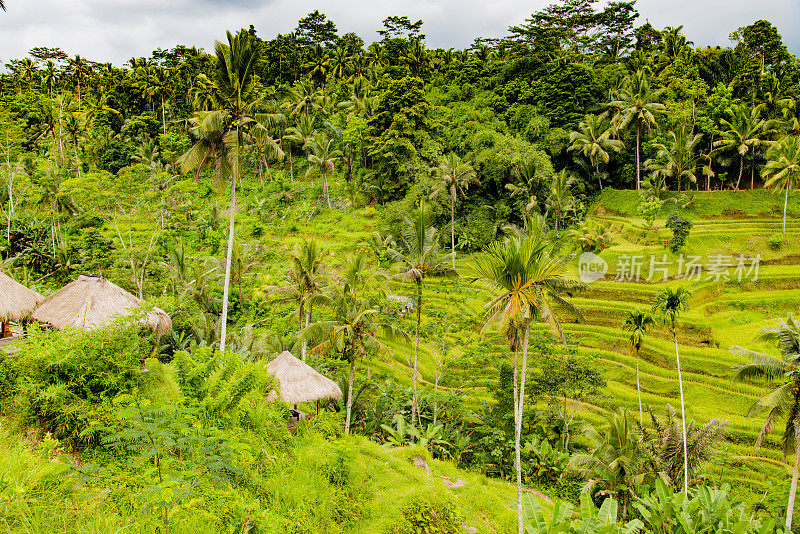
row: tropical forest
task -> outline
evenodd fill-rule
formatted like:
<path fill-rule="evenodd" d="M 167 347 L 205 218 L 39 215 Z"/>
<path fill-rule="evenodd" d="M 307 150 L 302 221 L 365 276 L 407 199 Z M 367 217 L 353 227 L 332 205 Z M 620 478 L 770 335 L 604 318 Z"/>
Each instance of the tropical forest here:
<path fill-rule="evenodd" d="M 728 29 L 730 41 L 696 46 L 679 26 L 655 27 L 633 0 L 557 0 L 492 38 L 478 37 L 466 48 L 427 45 L 425 21 L 397 14 L 375 21 L 371 39 L 343 31 L 321 10 L 312 11 L 279 34 L 266 34 L 257 24 L 218 30 L 209 49 L 187 42 L 119 63 L 44 44 L 3 62 L 0 81 L 0 531 L 11 533 L 199 533 L 552 534 L 563 533 L 764 534 L 800 532 L 796 509 L 800 453 L 800 235 L 800 62 L 774 23 L 764 19 Z M 20 5 L 0 1 L 0 20 Z"/>

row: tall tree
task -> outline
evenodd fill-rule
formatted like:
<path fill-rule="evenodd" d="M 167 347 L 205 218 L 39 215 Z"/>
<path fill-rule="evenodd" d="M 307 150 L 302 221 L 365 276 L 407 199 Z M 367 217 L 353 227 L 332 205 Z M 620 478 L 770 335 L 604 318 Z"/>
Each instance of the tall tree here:
<path fill-rule="evenodd" d="M 462 162 L 455 153 L 452 153 L 443 159 L 439 166 L 434 169 L 437 180 L 433 188 L 430 198 L 434 198 L 440 194 L 447 192 L 450 196 L 451 204 L 451 242 L 452 270 L 455 271 L 455 203 L 459 194 L 465 195 L 470 184 L 474 183 L 480 185 L 480 183 L 472 166 L 468 163 Z"/>
<path fill-rule="evenodd" d="M 772 146 L 767 152 L 767 163 L 761 174 L 766 178 L 765 187 L 777 190 L 785 189 L 785 195 L 783 219 L 783 234 L 786 234 L 786 224 L 789 194 L 790 190 L 800 188 L 800 137 L 794 136 L 788 136 Z"/>
<path fill-rule="evenodd" d="M 326 201 L 328 208 L 331 208 L 331 204 L 327 178 L 329 173 L 334 171 L 335 159 L 342 156 L 342 152 L 335 148 L 333 140 L 328 137 L 324 132 L 314 135 L 310 143 L 311 154 L 308 157 L 309 164 L 308 172 L 310 176 L 316 173 L 321 176 L 323 183 L 323 195 Z"/>
<path fill-rule="evenodd" d="M 630 332 L 629 343 L 629 350 L 636 355 L 636 377 L 640 419 L 641 424 L 643 421 L 643 416 L 639 372 L 639 358 L 641 349 L 647 329 L 656 323 L 650 314 L 642 310 L 632 310 L 627 315 L 622 326 L 623 330 Z"/>
<path fill-rule="evenodd" d="M 419 411 L 417 391 L 419 343 L 423 296 L 423 284 L 428 277 L 437 275 L 454 274 L 447 264 L 445 257 L 440 254 L 439 232 L 433 225 L 431 211 L 424 201 L 420 201 L 419 207 L 410 213 L 403 215 L 400 232 L 397 241 L 397 248 L 393 247 L 388 250 L 389 258 L 403 269 L 401 277 L 415 285 L 415 308 L 416 316 L 414 338 L 412 380 L 412 416 L 415 420 L 419 419 Z"/>
<path fill-rule="evenodd" d="M 577 152 L 586 157 L 594 168 L 601 190 L 604 188 L 599 168 L 601 162 L 607 165 L 610 160 L 610 151 L 620 152 L 624 145 L 622 141 L 611 137 L 614 133 L 607 115 L 604 113 L 599 115 L 588 114 L 580 124 L 577 131 L 573 131 L 570 135 L 570 145 L 567 150 Z"/>
<path fill-rule="evenodd" d="M 755 380 L 780 381 L 780 385 L 755 403 L 750 410 L 750 416 L 769 409 L 766 421 L 755 443 L 755 449 L 759 448 L 764 438 L 770 431 L 778 418 L 785 417 L 786 423 L 782 435 L 782 445 L 784 456 L 791 450 L 796 454 L 786 513 L 786 532 L 791 532 L 800 466 L 800 422 L 800 348 L 800 324 L 791 314 L 774 325 L 763 329 L 755 341 L 766 341 L 775 344 L 781 354 L 780 358 L 770 355 L 753 351 L 737 346 L 731 348 L 731 352 L 748 358 L 751 362 L 737 367 L 734 376 L 735 381 Z"/>
<path fill-rule="evenodd" d="M 746 156 L 754 151 L 763 141 L 766 131 L 766 121 L 760 118 L 758 111 L 750 108 L 744 104 L 738 104 L 727 110 L 731 120 L 721 119 L 720 122 L 725 128 L 716 132 L 721 138 L 712 144 L 717 150 L 736 150 L 739 156 L 740 163 L 738 177 L 735 188 L 738 192 L 740 185 Z"/>
<path fill-rule="evenodd" d="M 564 278 L 568 256 L 559 256 L 544 242 L 520 234 L 491 244 L 476 258 L 471 266 L 471 280 L 486 283 L 495 295 L 486 305 L 487 322 L 485 327 L 494 326 L 507 336 L 514 361 L 515 466 L 516 470 L 518 506 L 518 533 L 523 534 L 522 478 L 521 467 L 521 441 L 527 368 L 528 346 L 531 321 L 548 322 L 563 340 L 563 334 L 550 300 L 574 308 L 557 293 L 563 290 L 578 287 L 581 283 Z M 521 363 L 519 357 L 520 348 L 522 352 Z"/>
<path fill-rule="evenodd" d="M 549 213 L 552 213 L 555 221 L 554 230 L 558 235 L 559 224 L 566 213 L 576 208 L 576 200 L 571 191 L 571 187 L 576 183 L 575 179 L 567 169 L 563 169 L 553 176 L 548 192 L 546 203 Z"/>
<path fill-rule="evenodd" d="M 315 10 L 299 20 L 297 26 L 294 31 L 298 43 L 308 46 L 313 45 L 331 46 L 338 40 L 337 29 L 335 23 L 327 18 L 327 15 L 317 10 Z"/>
<path fill-rule="evenodd" d="M 230 195 L 228 241 L 220 323 L 220 351 L 225 350 L 232 255 L 233 254 L 236 204 L 236 185 L 240 175 L 240 156 L 246 133 L 263 127 L 257 120 L 260 98 L 254 78 L 254 70 L 261 57 L 260 42 L 245 30 L 240 30 L 235 36 L 227 31 L 227 43 L 216 41 L 215 46 L 215 60 L 212 74 L 221 109 L 198 114 L 197 128 L 198 140 L 192 148 L 180 158 L 182 170 L 201 169 L 209 164 L 215 155 L 218 183 L 222 184 L 230 176 L 231 186 Z"/>
<path fill-rule="evenodd" d="M 635 123 L 636 129 L 636 189 L 639 190 L 641 186 L 641 163 L 640 165 L 642 127 L 646 126 L 649 131 L 657 125 L 656 115 L 664 110 L 665 106 L 658 101 L 663 91 L 651 89 L 650 82 L 644 70 L 637 70 L 625 79 L 622 90 L 610 104 L 611 108 L 620 109 L 619 113 L 614 117 L 615 125 L 618 129 L 625 129 Z"/>
<path fill-rule="evenodd" d="M 677 338 L 677 320 L 681 313 L 688 309 L 688 302 L 692 295 L 691 291 L 682 286 L 675 288 L 665 288 L 656 295 L 653 304 L 653 311 L 659 315 L 663 323 L 670 329 L 674 342 L 676 357 L 681 405 L 681 411 L 683 436 L 684 474 L 684 493 L 688 495 L 688 462 L 685 409 L 679 350 Z"/>
<path fill-rule="evenodd" d="M 667 143 L 656 143 L 657 155 L 656 159 L 650 163 L 655 172 L 663 176 L 675 179 L 676 183 L 676 189 L 680 191 L 681 183 L 684 178 L 689 182 L 696 183 L 700 156 L 696 151 L 703 134 L 692 134 L 688 124 L 682 124 L 668 132 Z"/>

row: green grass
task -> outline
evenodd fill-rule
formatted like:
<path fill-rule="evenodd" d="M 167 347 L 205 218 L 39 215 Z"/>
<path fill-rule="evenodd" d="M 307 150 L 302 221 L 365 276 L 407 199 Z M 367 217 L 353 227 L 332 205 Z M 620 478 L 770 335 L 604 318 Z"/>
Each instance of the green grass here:
<path fill-rule="evenodd" d="M 288 453 L 271 459 L 259 473 L 253 473 L 253 482 L 262 490 L 246 503 L 247 514 L 259 531 L 267 533 L 304 532 L 383 533 L 401 519 L 410 505 L 423 500 L 452 505 L 459 523 L 473 527 L 478 533 L 509 532 L 514 529 L 516 492 L 511 484 L 460 470 L 450 463 L 431 459 L 427 451 L 418 447 L 390 448 L 381 446 L 359 436 L 330 441 L 308 435 L 306 439 L 298 436 Z M 64 474 L 77 464 L 75 458 L 44 447 L 34 439 L 23 439 L 0 418 L 0 531 L 12 533 L 81 533 L 156 532 L 162 526 L 160 516 L 142 513 L 135 498 L 114 500 L 107 497 L 116 490 L 104 483 L 78 484 Z M 221 489 L 203 493 L 202 498 L 183 508 L 176 508 L 170 519 L 170 532 L 182 533 L 235 531 L 223 527 L 212 511 L 232 497 Z M 330 483 L 331 472 L 342 478 Z M 415 456 L 423 462 L 423 468 L 414 464 Z"/>

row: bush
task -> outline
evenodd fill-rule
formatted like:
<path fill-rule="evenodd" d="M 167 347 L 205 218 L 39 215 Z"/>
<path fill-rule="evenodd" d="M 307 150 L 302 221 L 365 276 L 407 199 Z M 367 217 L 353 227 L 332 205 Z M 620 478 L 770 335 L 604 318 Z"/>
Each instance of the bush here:
<path fill-rule="evenodd" d="M 417 496 L 409 501 L 403 508 L 401 518 L 387 531 L 391 534 L 456 534 L 461 530 L 453 503 L 442 498 L 435 498 L 431 496 Z"/>
<path fill-rule="evenodd" d="M 775 234 L 770 236 L 768 242 L 770 249 L 776 251 L 781 249 L 783 242 L 783 235 L 779 234 Z"/>
<path fill-rule="evenodd" d="M 670 244 L 670 250 L 674 253 L 678 253 L 685 243 L 693 226 L 692 222 L 676 212 L 672 212 L 667 219 L 665 226 L 673 231 L 673 238 Z"/>
<path fill-rule="evenodd" d="M 114 327 L 95 330 L 60 332 L 33 332 L 27 344 L 20 344 L 21 350 L 11 359 L 7 359 L 0 365 L 3 395 L 14 394 L 19 396 L 19 414 L 23 422 L 40 426 L 42 430 L 51 432 L 56 439 L 73 443 L 97 443 L 101 429 L 113 420 L 114 408 L 110 400 L 118 395 L 136 390 L 142 386 L 144 373 L 141 365 L 153 349 L 150 339 L 139 334 L 140 326 L 129 321 L 116 323 Z"/>

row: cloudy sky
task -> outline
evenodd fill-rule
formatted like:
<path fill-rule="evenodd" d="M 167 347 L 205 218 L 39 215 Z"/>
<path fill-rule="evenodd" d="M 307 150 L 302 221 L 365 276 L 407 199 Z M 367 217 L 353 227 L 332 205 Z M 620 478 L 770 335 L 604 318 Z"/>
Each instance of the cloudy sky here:
<path fill-rule="evenodd" d="M 235 29 L 253 24 L 264 39 L 293 30 L 298 19 L 314 9 L 323 11 L 337 24 L 340 34 L 351 31 L 358 33 L 368 43 L 374 40 L 382 19 L 389 15 L 404 15 L 425 21 L 423 29 L 430 47 L 463 47 L 469 45 L 475 36 L 495 37 L 504 35 L 509 26 L 522 22 L 525 17 L 547 4 L 548 0 L 337 0 L 5 0 L 7 13 L 0 12 L 0 63 L 23 56 L 34 46 L 58 46 L 72 55 L 77 53 L 96 61 L 111 61 L 118 65 L 132 57 L 146 56 L 157 47 L 168 48 L 178 44 L 195 45 L 210 50 L 215 40 L 223 37 L 226 29 Z M 639 23 L 647 19 L 658 28 L 684 24 L 686 35 L 698 45 L 729 45 L 728 35 L 732 30 L 762 18 L 772 21 L 779 29 L 789 49 L 797 56 L 800 52 L 800 0 L 638 0 Z"/>

